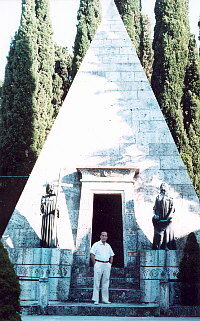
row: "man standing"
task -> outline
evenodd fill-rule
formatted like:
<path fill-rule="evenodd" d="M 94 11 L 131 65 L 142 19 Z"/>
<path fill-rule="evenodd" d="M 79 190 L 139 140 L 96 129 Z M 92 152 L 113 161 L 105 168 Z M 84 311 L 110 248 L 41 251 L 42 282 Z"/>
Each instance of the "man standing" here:
<path fill-rule="evenodd" d="M 90 252 L 91 254 L 91 260 L 94 265 L 94 282 L 93 291 L 92 302 L 93 300 L 95 305 L 99 304 L 99 293 L 100 283 L 101 281 L 102 291 L 102 302 L 107 304 L 111 303 L 109 300 L 109 295 L 108 291 L 110 278 L 111 265 L 112 267 L 114 253 L 110 245 L 106 242 L 108 238 L 108 234 L 104 231 L 105 232 L 101 232 L 100 239 L 101 240 L 95 243 L 94 243 L 92 247 Z"/>

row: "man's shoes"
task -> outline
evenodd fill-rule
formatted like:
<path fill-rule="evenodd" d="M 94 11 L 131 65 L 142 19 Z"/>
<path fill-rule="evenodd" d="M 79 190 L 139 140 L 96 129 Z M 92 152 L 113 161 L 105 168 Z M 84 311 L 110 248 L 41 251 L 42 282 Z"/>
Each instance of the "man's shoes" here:
<path fill-rule="evenodd" d="M 102 303 L 107 304 L 111 304 L 111 302 L 109 301 L 102 301 Z"/>
<path fill-rule="evenodd" d="M 99 303 L 100 302 L 96 301 L 95 300 L 94 305 L 98 305 Z"/>

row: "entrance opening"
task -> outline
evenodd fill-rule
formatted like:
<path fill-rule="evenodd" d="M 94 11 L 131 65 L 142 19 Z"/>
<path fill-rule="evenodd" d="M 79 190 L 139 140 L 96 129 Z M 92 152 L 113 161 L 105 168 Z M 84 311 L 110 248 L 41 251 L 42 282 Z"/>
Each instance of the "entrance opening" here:
<path fill-rule="evenodd" d="M 123 239 L 123 235 L 122 212 L 122 201 L 121 194 L 94 194 L 93 209 L 92 234 L 92 244 L 95 242 L 100 240 L 100 234 L 103 230 L 108 232 L 108 242 L 111 246 L 115 254 L 114 259 L 113 266 L 118 267 L 124 267 Z"/>

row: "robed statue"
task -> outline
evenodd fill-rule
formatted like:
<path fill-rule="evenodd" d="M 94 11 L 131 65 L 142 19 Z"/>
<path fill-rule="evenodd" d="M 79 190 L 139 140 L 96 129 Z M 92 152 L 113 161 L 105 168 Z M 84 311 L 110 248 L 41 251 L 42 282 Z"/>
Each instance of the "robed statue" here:
<path fill-rule="evenodd" d="M 58 247 L 57 230 L 56 222 L 59 215 L 59 213 L 57 201 L 57 196 L 54 191 L 54 186 L 51 184 L 47 184 L 46 189 L 46 195 L 42 196 L 41 200 L 41 204 L 40 208 L 42 217 L 41 236 L 41 247 L 46 248 Z"/>
<path fill-rule="evenodd" d="M 175 250 L 176 248 L 176 244 L 174 235 L 173 222 L 173 214 L 175 210 L 173 202 L 173 198 L 168 195 L 168 188 L 166 184 L 162 183 L 160 187 L 160 192 L 158 196 L 156 197 L 155 204 L 153 209 L 154 211 L 154 215 L 152 219 L 154 230 L 153 244 L 152 249 L 157 250 L 161 249 L 166 250 Z"/>

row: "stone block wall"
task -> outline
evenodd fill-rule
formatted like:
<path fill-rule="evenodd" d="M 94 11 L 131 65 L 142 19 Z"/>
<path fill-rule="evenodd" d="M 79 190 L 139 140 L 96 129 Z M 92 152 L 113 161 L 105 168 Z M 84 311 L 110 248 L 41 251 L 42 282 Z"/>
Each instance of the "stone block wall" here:
<path fill-rule="evenodd" d="M 32 301 L 39 305 L 43 303 L 45 298 L 46 302 L 53 301 L 65 301 L 68 299 L 71 277 L 72 255 L 72 250 L 66 250 L 43 248 L 7 248 L 9 255 L 11 261 L 14 265 L 15 270 L 19 278 L 21 289 L 21 294 L 20 298 L 21 302 Z"/>
<path fill-rule="evenodd" d="M 166 251 L 162 250 L 151 250 L 147 251 L 140 251 L 140 278 L 141 298 L 141 302 L 148 303 L 159 303 L 162 295 L 165 291 L 167 298 L 164 298 L 169 301 L 168 304 L 172 305 L 180 303 L 179 300 L 179 292 L 177 278 L 178 268 L 182 252 L 173 250 Z"/>

